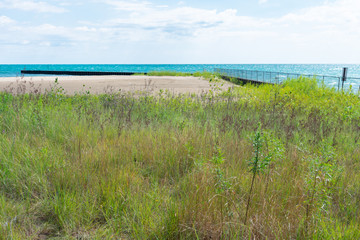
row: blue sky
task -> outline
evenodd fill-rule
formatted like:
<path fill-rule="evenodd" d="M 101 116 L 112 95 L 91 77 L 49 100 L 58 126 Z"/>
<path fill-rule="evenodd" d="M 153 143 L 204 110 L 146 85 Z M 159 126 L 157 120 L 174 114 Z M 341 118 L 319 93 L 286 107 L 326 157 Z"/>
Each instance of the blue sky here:
<path fill-rule="evenodd" d="M 154 0 L 80 0 L 76 1 L 66 0 L 0 0 L 0 64 L 16 63 L 80 63 L 151 64 L 171 63 L 175 64 L 188 63 L 343 63 L 360 63 L 360 0 L 226 0 L 220 1 L 210 0 L 176 1 Z"/>

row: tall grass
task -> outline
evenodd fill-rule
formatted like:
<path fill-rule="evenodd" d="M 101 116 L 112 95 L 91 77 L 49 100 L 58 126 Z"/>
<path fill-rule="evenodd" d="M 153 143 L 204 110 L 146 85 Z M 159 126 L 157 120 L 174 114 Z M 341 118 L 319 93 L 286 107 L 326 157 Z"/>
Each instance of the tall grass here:
<path fill-rule="evenodd" d="M 346 92 L 340 92 L 315 84 L 312 79 L 290 80 L 281 86 L 254 86 L 248 85 L 223 92 L 214 91 L 200 96 L 176 95 L 162 92 L 157 95 L 122 94 L 66 96 L 62 90 L 57 88 L 45 94 L 0 94 L 0 239 L 78 238 L 87 239 L 254 239 L 360 239 L 360 150 L 359 139 L 360 119 L 359 96 Z M 247 164 L 255 154 L 257 158 L 255 176 Z M 262 146 L 254 144 L 254 137 Z M 251 205 L 247 211 L 247 199 Z"/>

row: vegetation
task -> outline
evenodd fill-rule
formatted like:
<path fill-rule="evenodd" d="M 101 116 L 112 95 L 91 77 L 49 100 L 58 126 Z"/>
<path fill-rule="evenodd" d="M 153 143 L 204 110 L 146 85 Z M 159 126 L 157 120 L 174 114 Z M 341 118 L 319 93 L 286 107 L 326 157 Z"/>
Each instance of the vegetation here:
<path fill-rule="evenodd" d="M 205 72 L 199 72 L 191 73 L 185 72 L 167 71 L 152 71 L 147 73 L 147 76 L 180 76 L 184 77 L 189 76 L 200 77 L 209 78 L 213 78 L 217 76 L 218 75 L 211 72 L 209 72 L 203 71 Z M 142 74 L 136 74 L 139 75 L 144 75 Z"/>
<path fill-rule="evenodd" d="M 147 73 L 148 76 L 191 76 L 194 74 L 190 73 L 181 72 L 171 71 L 152 71 Z"/>
<path fill-rule="evenodd" d="M 360 239 L 360 98 L 349 92 L 339 92 L 317 84 L 315 80 L 302 78 L 286 81 L 283 85 L 243 86 L 221 92 L 216 89 L 204 95 L 174 95 L 162 90 L 156 97 L 152 94 L 111 93 L 103 95 L 80 94 L 68 97 L 56 84 L 52 91 L 44 94 L 0 94 L 0 239 L 44 239 L 48 238 L 85 239 L 343 239 Z"/>

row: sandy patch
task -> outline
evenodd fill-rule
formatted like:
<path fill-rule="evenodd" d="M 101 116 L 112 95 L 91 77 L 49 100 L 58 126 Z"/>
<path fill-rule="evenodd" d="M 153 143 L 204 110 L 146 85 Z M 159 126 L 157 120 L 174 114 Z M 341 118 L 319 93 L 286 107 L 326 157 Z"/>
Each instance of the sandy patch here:
<path fill-rule="evenodd" d="M 198 77 L 185 77 L 163 76 L 133 76 L 55 76 L 17 77 L 0 77 L 0 91 L 9 91 L 14 93 L 31 92 L 39 91 L 44 92 L 51 89 L 55 82 L 55 79 L 58 78 L 58 85 L 63 88 L 67 94 L 84 93 L 88 91 L 92 94 L 97 94 L 120 91 L 153 91 L 168 90 L 174 93 L 200 93 L 209 91 L 211 86 L 208 80 Z M 235 85 L 228 82 L 222 81 L 216 85 L 223 89 L 227 89 Z"/>

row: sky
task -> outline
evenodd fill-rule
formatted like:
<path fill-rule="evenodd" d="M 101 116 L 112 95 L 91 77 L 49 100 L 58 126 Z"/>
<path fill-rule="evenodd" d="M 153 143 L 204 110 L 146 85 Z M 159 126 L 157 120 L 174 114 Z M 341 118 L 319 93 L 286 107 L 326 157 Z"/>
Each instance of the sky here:
<path fill-rule="evenodd" d="M 226 64 L 317 63 L 360 64 L 360 0 L 196 0 L 167 1 L 163 0 L 24 0 L 0 0 L 0 64 L 167 64 Z"/>

